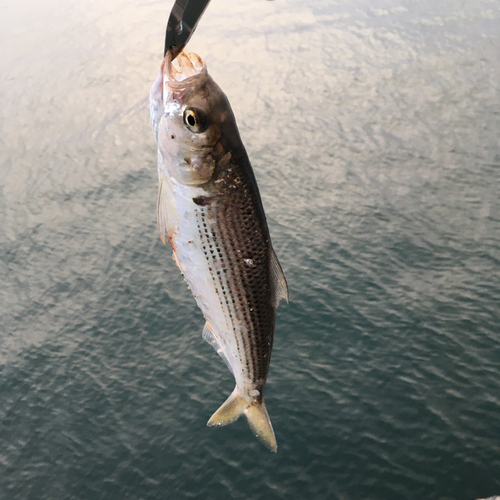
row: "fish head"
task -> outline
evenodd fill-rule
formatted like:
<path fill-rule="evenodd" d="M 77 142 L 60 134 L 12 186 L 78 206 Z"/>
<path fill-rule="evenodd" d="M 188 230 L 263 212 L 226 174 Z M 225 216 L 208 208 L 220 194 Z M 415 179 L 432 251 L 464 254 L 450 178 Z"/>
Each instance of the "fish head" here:
<path fill-rule="evenodd" d="M 209 182 L 215 171 L 217 146 L 221 137 L 221 126 L 215 118 L 220 115 L 220 105 L 225 106 L 220 97 L 220 89 L 209 76 L 205 64 L 199 56 L 193 53 L 181 52 L 173 62 L 168 52 L 161 66 L 162 84 L 163 114 L 159 123 L 157 141 L 160 152 L 165 157 L 168 174 L 178 182 L 185 185 L 196 186 Z"/>

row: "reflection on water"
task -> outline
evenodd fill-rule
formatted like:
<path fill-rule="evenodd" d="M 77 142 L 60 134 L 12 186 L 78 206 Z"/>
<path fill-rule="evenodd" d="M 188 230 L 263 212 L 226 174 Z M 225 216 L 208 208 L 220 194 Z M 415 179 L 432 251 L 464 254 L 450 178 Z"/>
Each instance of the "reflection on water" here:
<path fill-rule="evenodd" d="M 500 126 L 499 1 L 434 2 L 358 1 L 281 2 L 213 0 L 189 47 L 205 58 L 210 72 L 229 97 L 259 183 L 275 247 L 290 284 L 291 305 L 280 308 L 266 401 L 280 447 L 272 456 L 250 434 L 244 421 L 216 431 L 204 425 L 232 387 L 232 376 L 201 338 L 202 317 L 156 232 L 156 150 L 149 122 L 147 96 L 158 70 L 169 7 L 163 3 L 113 2 L 51 2 L 5 3 L 2 7 L 0 129 L 0 498 L 208 498 L 471 499 L 500 493 L 500 328 L 500 148 L 498 140 Z"/>

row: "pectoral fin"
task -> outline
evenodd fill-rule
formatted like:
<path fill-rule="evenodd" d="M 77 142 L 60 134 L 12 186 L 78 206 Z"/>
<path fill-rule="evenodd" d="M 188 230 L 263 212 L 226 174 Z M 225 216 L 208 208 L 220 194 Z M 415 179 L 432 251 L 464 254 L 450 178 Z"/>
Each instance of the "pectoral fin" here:
<path fill-rule="evenodd" d="M 158 229 L 160 236 L 161 240 L 165 245 L 166 239 L 165 235 L 168 234 L 168 204 L 167 193 L 168 189 L 167 182 L 168 182 L 164 175 L 162 176 L 159 184 L 159 188 L 157 206 L 157 223 Z"/>

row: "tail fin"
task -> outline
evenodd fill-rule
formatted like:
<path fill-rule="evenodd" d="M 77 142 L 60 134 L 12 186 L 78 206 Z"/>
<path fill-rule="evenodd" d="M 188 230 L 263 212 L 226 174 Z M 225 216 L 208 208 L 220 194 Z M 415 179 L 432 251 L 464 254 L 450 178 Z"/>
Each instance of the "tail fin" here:
<path fill-rule="evenodd" d="M 253 432 L 260 441 L 273 452 L 277 452 L 277 444 L 271 423 L 263 399 L 260 404 L 254 404 L 250 403 L 243 398 L 236 387 L 233 392 L 225 402 L 212 416 L 206 425 L 211 426 L 223 426 L 235 422 L 243 413 L 247 418 L 248 422 Z"/>
<path fill-rule="evenodd" d="M 260 404 L 250 404 L 245 411 L 246 416 L 249 424 L 256 437 L 260 439 L 261 442 L 273 452 L 277 453 L 277 444 L 271 422 L 270 420 L 263 399 Z"/>
<path fill-rule="evenodd" d="M 230 396 L 212 416 L 207 423 L 208 426 L 224 426 L 235 422 L 245 410 L 246 407 L 249 403 L 240 396 L 236 387 Z"/>

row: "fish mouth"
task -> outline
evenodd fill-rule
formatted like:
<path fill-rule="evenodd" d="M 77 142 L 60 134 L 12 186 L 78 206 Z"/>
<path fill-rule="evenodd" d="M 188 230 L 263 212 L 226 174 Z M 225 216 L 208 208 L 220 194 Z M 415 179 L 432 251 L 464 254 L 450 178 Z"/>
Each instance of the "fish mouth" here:
<path fill-rule="evenodd" d="M 205 64 L 201 57 L 194 53 L 187 53 L 183 51 L 172 61 L 172 54 L 168 51 L 163 63 L 163 68 L 164 80 L 166 84 L 173 89 L 177 89 L 184 88 L 189 85 L 192 81 L 207 73 L 207 69 Z"/>

